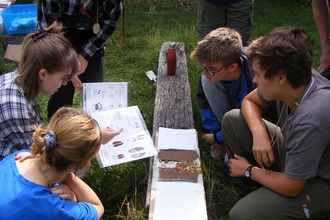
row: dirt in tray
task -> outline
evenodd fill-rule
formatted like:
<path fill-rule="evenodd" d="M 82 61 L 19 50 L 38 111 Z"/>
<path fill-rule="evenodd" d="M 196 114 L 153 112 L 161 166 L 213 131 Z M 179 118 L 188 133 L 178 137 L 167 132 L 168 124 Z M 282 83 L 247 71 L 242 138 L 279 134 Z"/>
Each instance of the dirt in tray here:
<path fill-rule="evenodd" d="M 198 182 L 198 176 L 200 171 L 200 167 L 198 166 L 197 162 L 193 161 L 185 161 L 181 162 L 176 163 L 174 168 L 160 168 L 159 173 L 159 180 L 168 181 L 185 181 Z"/>
<path fill-rule="evenodd" d="M 196 151 L 194 150 L 160 150 L 158 153 L 158 157 L 160 160 L 164 160 L 183 161 L 193 161 L 197 159 L 198 159 L 198 155 Z"/>

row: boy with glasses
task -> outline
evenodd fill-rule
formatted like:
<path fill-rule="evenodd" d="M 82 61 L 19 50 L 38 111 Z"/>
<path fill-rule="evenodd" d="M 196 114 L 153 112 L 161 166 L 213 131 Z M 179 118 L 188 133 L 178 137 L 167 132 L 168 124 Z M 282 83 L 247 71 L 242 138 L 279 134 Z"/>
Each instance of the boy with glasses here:
<path fill-rule="evenodd" d="M 230 110 L 236 108 L 240 108 L 242 100 L 247 94 L 255 88 L 255 85 L 252 81 L 254 74 L 251 68 L 251 64 L 242 51 L 242 43 L 240 34 L 236 31 L 226 27 L 222 27 L 212 31 L 201 40 L 190 56 L 202 67 L 202 74 L 198 91 L 197 96 L 198 103 L 201 110 L 202 118 L 202 123 L 205 133 L 202 137 L 207 143 L 211 145 L 211 154 L 217 158 L 221 158 L 225 156 L 226 152 L 223 142 L 221 127 L 221 121 L 224 114 Z"/>

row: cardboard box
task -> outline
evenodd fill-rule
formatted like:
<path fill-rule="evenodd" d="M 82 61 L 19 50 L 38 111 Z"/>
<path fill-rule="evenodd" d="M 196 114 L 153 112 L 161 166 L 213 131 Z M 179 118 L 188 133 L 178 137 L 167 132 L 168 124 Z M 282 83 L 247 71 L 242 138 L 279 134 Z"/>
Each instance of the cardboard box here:
<path fill-rule="evenodd" d="M 8 44 L 7 47 L 6 52 L 4 56 L 4 58 L 10 60 L 14 61 L 19 62 L 22 51 L 22 45 L 20 44 Z"/>

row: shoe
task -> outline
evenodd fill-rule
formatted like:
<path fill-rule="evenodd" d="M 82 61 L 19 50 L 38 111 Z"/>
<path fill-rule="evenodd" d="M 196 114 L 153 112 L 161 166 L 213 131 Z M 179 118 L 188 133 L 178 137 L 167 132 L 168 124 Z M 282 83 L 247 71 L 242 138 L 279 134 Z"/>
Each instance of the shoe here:
<path fill-rule="evenodd" d="M 215 144 L 211 145 L 210 153 L 211 157 L 218 159 L 220 159 L 224 158 L 226 154 L 226 150 L 224 145 L 223 144 L 213 143 Z"/>
<path fill-rule="evenodd" d="M 224 162 L 225 166 L 229 169 L 229 161 L 228 154 L 226 153 L 224 158 Z"/>

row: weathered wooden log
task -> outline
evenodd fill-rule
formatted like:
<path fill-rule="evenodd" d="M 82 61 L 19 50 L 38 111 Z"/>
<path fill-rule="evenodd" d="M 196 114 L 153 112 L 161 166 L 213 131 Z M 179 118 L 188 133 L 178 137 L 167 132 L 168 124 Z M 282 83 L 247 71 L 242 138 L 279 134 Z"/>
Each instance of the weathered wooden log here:
<path fill-rule="evenodd" d="M 176 42 L 176 55 L 177 59 L 176 66 L 176 71 L 175 75 L 167 75 L 167 55 L 171 42 L 165 42 L 162 46 L 159 54 L 159 58 L 157 80 L 157 84 L 155 102 L 153 124 L 153 138 L 159 127 L 173 128 L 178 129 L 189 129 L 194 128 L 193 115 L 192 109 L 190 88 L 188 80 L 188 73 L 185 50 L 183 43 Z"/>
<path fill-rule="evenodd" d="M 153 132 L 152 136 L 155 143 L 156 139 L 156 134 L 160 127 L 179 129 L 190 129 L 194 128 L 193 115 L 192 109 L 190 88 L 188 80 L 188 73 L 185 50 L 183 43 L 176 42 L 176 56 L 177 60 L 176 65 L 176 71 L 175 75 L 167 75 L 167 55 L 171 42 L 165 42 L 160 49 L 159 58 L 157 78 L 157 82 L 155 102 L 153 124 Z M 146 199 L 146 206 L 149 206 L 151 190 L 152 180 L 153 162 L 154 158 L 152 156 L 150 159 L 147 194 Z"/>

